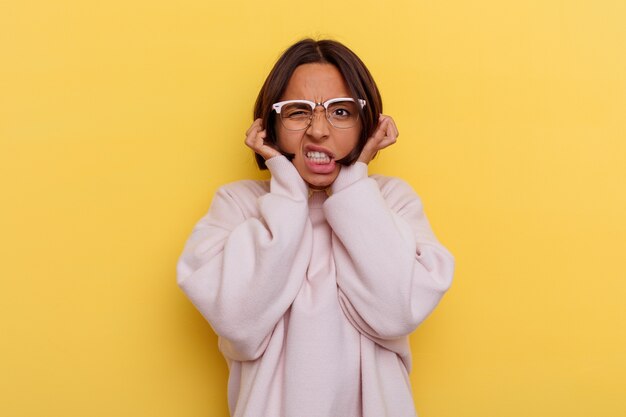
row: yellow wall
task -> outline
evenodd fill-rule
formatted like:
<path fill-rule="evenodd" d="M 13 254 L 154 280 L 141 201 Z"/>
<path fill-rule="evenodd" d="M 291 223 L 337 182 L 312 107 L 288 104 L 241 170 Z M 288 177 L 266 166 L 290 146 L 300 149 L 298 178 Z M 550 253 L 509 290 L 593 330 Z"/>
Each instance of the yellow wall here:
<path fill-rule="evenodd" d="M 175 285 L 175 264 L 192 226 L 207 209 L 217 186 L 241 178 L 261 178 L 243 141 L 256 94 L 271 65 L 285 47 L 304 35 L 331 36 L 351 46 L 367 62 L 383 93 L 386 113 L 393 115 L 401 132 L 399 143 L 379 156 L 370 171 L 402 176 L 421 194 L 435 232 L 457 257 L 456 282 L 438 309 L 413 336 L 415 402 L 421 417 L 626 416 L 624 393 L 626 366 L 625 304 L 626 294 L 626 4 L 623 0 L 567 1 L 319 1 L 299 3 L 280 1 L 28 1 L 0 3 L 0 266 L 0 416 L 225 416 L 227 368 L 217 349 L 215 335 Z"/>

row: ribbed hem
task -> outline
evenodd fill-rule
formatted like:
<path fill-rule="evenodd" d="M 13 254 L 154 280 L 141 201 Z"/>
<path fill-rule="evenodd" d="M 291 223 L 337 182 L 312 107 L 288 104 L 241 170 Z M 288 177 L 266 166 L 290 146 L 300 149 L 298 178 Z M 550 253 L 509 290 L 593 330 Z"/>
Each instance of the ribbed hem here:
<path fill-rule="evenodd" d="M 308 202 L 310 208 L 322 208 L 323 203 L 325 202 L 328 197 L 328 190 L 317 190 L 309 189 L 309 198 Z"/>

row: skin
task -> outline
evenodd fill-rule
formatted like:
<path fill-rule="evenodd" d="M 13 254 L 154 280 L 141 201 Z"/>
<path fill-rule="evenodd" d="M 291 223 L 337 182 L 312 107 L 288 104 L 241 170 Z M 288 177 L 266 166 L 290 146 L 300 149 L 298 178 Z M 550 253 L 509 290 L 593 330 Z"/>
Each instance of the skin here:
<path fill-rule="evenodd" d="M 292 162 L 305 182 L 313 189 L 326 189 L 336 180 L 341 168 L 341 164 L 334 164 L 332 171 L 321 173 L 311 167 L 306 155 L 309 149 L 322 150 L 331 155 L 333 160 L 338 160 L 348 155 L 357 144 L 361 129 L 360 125 L 347 129 L 338 129 L 332 126 L 326 117 L 322 106 L 318 106 L 309 127 L 302 131 L 290 131 L 285 129 L 278 120 L 276 127 L 278 144 L 282 150 L 295 155 Z M 331 64 L 312 63 L 300 65 L 294 72 L 280 101 L 296 99 L 303 99 L 320 102 L 339 97 L 350 97 L 349 90 L 340 72 Z M 377 128 L 367 142 L 357 161 L 368 164 L 377 152 L 395 143 L 398 136 L 398 131 L 392 118 L 381 114 Z M 261 119 L 256 119 L 246 133 L 245 144 L 266 160 L 281 154 L 276 149 L 265 143 L 266 133 Z"/>

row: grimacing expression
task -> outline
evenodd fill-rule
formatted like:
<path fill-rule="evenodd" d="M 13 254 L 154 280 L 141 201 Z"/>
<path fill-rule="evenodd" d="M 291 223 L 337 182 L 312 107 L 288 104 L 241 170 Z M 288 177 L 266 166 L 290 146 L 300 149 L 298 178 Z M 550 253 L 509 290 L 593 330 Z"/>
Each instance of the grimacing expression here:
<path fill-rule="evenodd" d="M 325 109 L 321 106 L 316 106 L 311 123 L 305 130 L 294 131 L 286 129 L 282 124 L 279 117 L 276 118 L 276 132 L 278 145 L 285 152 L 295 155 L 292 161 L 303 180 L 313 189 L 324 189 L 330 186 L 338 176 L 341 166 L 336 162 L 349 154 L 357 145 L 362 126 L 358 123 L 353 127 L 345 129 L 334 128 L 326 117 Z M 293 73 L 282 96 L 279 101 L 304 99 L 319 103 L 335 98 L 346 97 L 351 97 L 347 84 L 338 69 L 333 65 L 325 63 L 310 63 L 298 66 Z"/>

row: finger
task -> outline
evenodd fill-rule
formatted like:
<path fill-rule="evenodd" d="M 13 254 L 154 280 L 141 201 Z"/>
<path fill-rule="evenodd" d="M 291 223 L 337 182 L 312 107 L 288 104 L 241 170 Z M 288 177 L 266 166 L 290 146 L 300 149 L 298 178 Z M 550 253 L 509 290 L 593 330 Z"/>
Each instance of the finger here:
<path fill-rule="evenodd" d="M 397 138 L 397 131 L 394 126 L 391 120 L 392 119 L 388 119 L 391 121 L 388 124 L 386 131 L 386 138 L 387 138 L 394 141 L 395 143 L 395 139 Z"/>
<path fill-rule="evenodd" d="M 399 136 L 399 132 L 394 120 L 390 117 L 389 118 L 389 125 L 393 134 L 396 138 Z"/>
<path fill-rule="evenodd" d="M 380 140 L 385 136 L 388 122 L 388 118 L 382 115 L 380 116 L 378 125 L 374 132 L 370 137 L 370 141 L 376 141 Z"/>
<path fill-rule="evenodd" d="M 382 125 L 383 121 L 385 125 L 388 132 L 393 132 L 394 136 L 398 136 L 398 131 L 395 122 L 391 116 L 389 116 L 381 114 L 379 118 L 381 122 Z"/>
<path fill-rule="evenodd" d="M 386 115 L 382 124 L 381 122 L 381 128 L 384 128 L 384 136 L 381 140 L 387 146 L 390 144 L 395 143 L 397 137 L 398 137 L 399 133 L 395 124 L 392 118 Z"/>
<path fill-rule="evenodd" d="M 245 141 L 246 145 L 256 151 L 260 150 L 260 149 L 264 144 L 264 140 L 267 134 L 266 130 L 251 130 L 246 137 Z"/>
<path fill-rule="evenodd" d="M 391 119 L 386 119 L 381 126 L 381 133 L 376 142 L 377 148 L 381 149 L 385 147 L 394 142 L 396 137 L 395 132 L 391 123 Z"/>
<path fill-rule="evenodd" d="M 252 138 L 254 145 L 255 143 L 255 149 L 259 150 L 260 149 L 265 145 L 265 139 L 267 135 L 265 130 L 259 130 L 261 131 L 254 132 L 253 139 Z"/>
<path fill-rule="evenodd" d="M 393 120 L 390 116 L 386 116 L 381 114 L 379 128 L 376 133 L 372 136 L 372 140 L 369 144 L 369 149 L 376 152 L 394 144 L 398 135 L 397 129 Z"/>
<path fill-rule="evenodd" d="M 261 129 L 262 127 L 262 120 L 261 118 L 257 118 L 246 132 L 246 136 L 250 134 L 251 131 Z"/>

